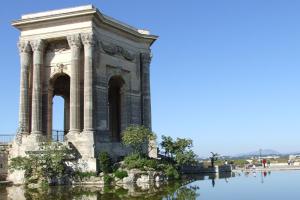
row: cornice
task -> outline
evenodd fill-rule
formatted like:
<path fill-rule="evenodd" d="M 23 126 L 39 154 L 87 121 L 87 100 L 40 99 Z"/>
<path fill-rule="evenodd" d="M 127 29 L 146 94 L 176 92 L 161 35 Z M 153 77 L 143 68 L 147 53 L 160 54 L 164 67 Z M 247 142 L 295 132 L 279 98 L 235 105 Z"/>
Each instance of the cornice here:
<path fill-rule="evenodd" d="M 91 21 L 95 22 L 98 25 L 105 24 L 109 27 L 117 29 L 127 34 L 129 34 L 141 39 L 151 40 L 150 45 L 158 38 L 158 36 L 149 34 L 144 34 L 140 33 L 138 29 L 135 28 L 117 20 L 103 14 L 95 7 L 90 5 L 91 6 L 81 6 L 85 9 L 77 10 L 72 10 L 64 13 L 62 12 L 49 11 L 48 15 L 46 11 L 44 16 L 42 12 L 39 16 L 39 13 L 35 14 L 25 15 L 26 17 L 12 22 L 12 26 L 13 26 L 22 31 L 25 28 L 30 30 L 30 27 L 34 27 L 38 24 L 48 22 L 62 21 L 68 19 L 68 18 L 85 17 L 89 16 Z M 68 10 L 69 9 L 64 9 L 60 11 Z"/>

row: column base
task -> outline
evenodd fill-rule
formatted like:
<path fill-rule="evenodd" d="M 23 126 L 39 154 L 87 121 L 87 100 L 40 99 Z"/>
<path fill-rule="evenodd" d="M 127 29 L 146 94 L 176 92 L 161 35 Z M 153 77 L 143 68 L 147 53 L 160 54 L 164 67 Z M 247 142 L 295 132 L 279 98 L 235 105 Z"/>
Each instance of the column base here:
<path fill-rule="evenodd" d="M 24 134 L 17 134 L 13 142 L 12 141 L 12 146 L 10 154 L 12 157 L 21 156 L 25 156 L 25 152 L 28 151 L 34 151 L 39 149 L 39 144 L 47 141 L 47 137 L 42 134 L 30 133 L 32 134 L 26 133 L 27 134 L 22 133 Z"/>
<path fill-rule="evenodd" d="M 159 156 L 157 156 L 158 154 L 156 140 L 150 140 L 148 143 L 148 156 L 151 158 L 156 158 Z"/>
<path fill-rule="evenodd" d="M 71 131 L 70 129 L 67 135 L 72 134 L 70 135 L 75 134 L 79 134 L 80 132 L 80 130 L 78 129 L 72 129 Z"/>
<path fill-rule="evenodd" d="M 21 131 L 16 134 L 27 135 L 31 134 L 27 131 Z"/>
<path fill-rule="evenodd" d="M 36 132 L 30 132 L 32 133 L 28 135 L 27 138 L 28 139 L 32 141 L 33 142 L 42 143 L 40 142 L 45 142 L 47 141 L 47 137 L 46 136 L 41 133 L 43 132 L 38 131 Z"/>
<path fill-rule="evenodd" d="M 94 171 L 94 173 L 97 169 L 96 167 L 95 148 L 94 135 L 94 131 L 86 131 L 80 132 L 74 131 L 70 131 L 66 136 L 66 142 L 68 142 L 72 144 L 75 149 L 79 154 L 79 159 L 77 163 L 77 167 L 81 169 L 83 171 Z"/>

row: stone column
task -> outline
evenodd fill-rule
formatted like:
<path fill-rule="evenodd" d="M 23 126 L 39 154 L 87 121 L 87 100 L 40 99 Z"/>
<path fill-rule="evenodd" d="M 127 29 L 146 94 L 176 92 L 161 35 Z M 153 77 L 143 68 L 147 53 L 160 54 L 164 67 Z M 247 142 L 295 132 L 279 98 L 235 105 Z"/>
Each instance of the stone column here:
<path fill-rule="evenodd" d="M 151 57 L 150 53 L 142 53 L 141 56 L 141 62 L 142 68 L 141 66 L 142 75 L 141 73 L 142 79 L 142 119 L 143 125 L 151 130 L 152 129 L 151 122 L 151 104 L 150 85 L 150 67 Z M 150 140 L 148 143 L 148 156 L 153 158 L 157 158 L 157 145 L 155 140 Z"/>
<path fill-rule="evenodd" d="M 75 34 L 67 37 L 68 42 L 71 49 L 71 71 L 70 76 L 71 74 L 70 81 L 70 129 L 69 133 L 79 133 L 80 131 L 80 80 L 79 71 L 80 59 L 81 43 L 80 34 Z"/>
<path fill-rule="evenodd" d="M 52 87 L 50 86 L 49 85 L 48 92 L 48 101 L 47 118 L 47 139 L 50 141 L 52 141 L 52 126 L 53 122 L 52 124 L 53 118 L 52 120 L 53 116 L 53 94 L 54 92 Z"/>
<path fill-rule="evenodd" d="M 30 46 L 28 41 L 19 41 L 18 45 L 20 54 L 20 62 L 21 66 L 20 79 L 20 91 L 19 112 L 19 130 L 21 134 L 28 134 L 29 132 L 29 70 L 31 59 L 31 51 Z"/>
<path fill-rule="evenodd" d="M 92 132 L 93 130 L 93 52 L 95 43 L 95 39 L 93 33 L 84 33 L 86 34 L 81 34 L 81 39 L 84 46 L 84 131 L 87 132 Z"/>
<path fill-rule="evenodd" d="M 43 58 L 44 42 L 41 40 L 36 40 L 30 42 L 33 52 L 33 78 L 32 99 L 32 129 L 31 133 L 34 134 L 42 134 L 42 95 L 41 91 L 42 87 L 41 78 L 41 70 L 43 63 Z"/>
<path fill-rule="evenodd" d="M 151 107 L 150 88 L 150 67 L 151 57 L 150 53 L 141 53 L 141 66 L 142 72 L 141 76 L 142 82 L 141 80 L 142 86 L 142 123 L 143 125 L 151 130 Z"/>

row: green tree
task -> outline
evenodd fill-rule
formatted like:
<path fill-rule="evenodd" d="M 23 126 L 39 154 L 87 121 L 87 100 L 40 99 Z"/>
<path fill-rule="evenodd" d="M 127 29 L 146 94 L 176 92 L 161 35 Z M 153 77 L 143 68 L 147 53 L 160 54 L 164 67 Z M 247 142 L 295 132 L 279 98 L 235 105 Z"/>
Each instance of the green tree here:
<path fill-rule="evenodd" d="M 162 141 L 160 145 L 161 145 L 161 146 L 165 151 L 165 155 L 167 155 L 173 157 L 174 149 L 174 143 L 173 139 L 169 136 L 162 135 Z"/>
<path fill-rule="evenodd" d="M 212 156 L 210 158 L 211 162 L 211 166 L 214 167 L 215 165 L 215 161 L 217 161 L 219 156 L 219 155 L 220 154 L 216 153 L 211 152 Z"/>
<path fill-rule="evenodd" d="M 189 151 L 180 152 L 176 153 L 176 155 L 175 159 L 176 163 L 180 166 L 183 165 L 192 165 L 197 163 L 196 158 L 196 154 L 191 150 L 187 150 Z"/>
<path fill-rule="evenodd" d="M 197 163 L 196 160 L 196 155 L 191 149 L 193 145 L 193 141 L 190 139 L 182 138 L 178 138 L 174 141 L 170 136 L 164 136 L 163 134 L 162 139 L 161 146 L 165 151 L 168 156 L 170 156 L 173 161 L 175 161 L 178 166 L 185 165 L 189 165 Z"/>
<path fill-rule="evenodd" d="M 173 149 L 175 153 L 183 153 L 189 149 L 193 146 L 193 143 L 191 139 L 179 138 L 178 137 L 174 143 L 174 145 Z"/>
<path fill-rule="evenodd" d="M 135 153 L 137 153 L 141 154 L 142 151 L 143 153 L 143 147 L 151 140 L 155 140 L 156 138 L 155 134 L 150 130 L 147 128 L 143 126 L 131 125 L 133 126 L 129 126 L 123 133 L 122 142 L 127 146 L 131 146 L 133 149 Z"/>

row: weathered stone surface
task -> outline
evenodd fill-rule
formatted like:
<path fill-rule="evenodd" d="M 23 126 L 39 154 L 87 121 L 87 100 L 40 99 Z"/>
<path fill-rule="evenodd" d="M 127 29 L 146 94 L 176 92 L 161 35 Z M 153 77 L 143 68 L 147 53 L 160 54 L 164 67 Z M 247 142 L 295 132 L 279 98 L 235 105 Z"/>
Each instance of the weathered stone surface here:
<path fill-rule="evenodd" d="M 15 171 L 10 171 L 10 173 L 8 175 L 7 180 L 12 181 L 13 183 L 18 185 L 19 184 L 24 184 L 25 182 L 25 177 L 24 175 L 25 171 L 23 170 L 13 170 Z"/>
<path fill-rule="evenodd" d="M 136 182 L 137 184 L 142 183 L 149 183 L 150 181 L 150 177 L 147 173 L 147 175 L 142 175 L 138 178 Z"/>

